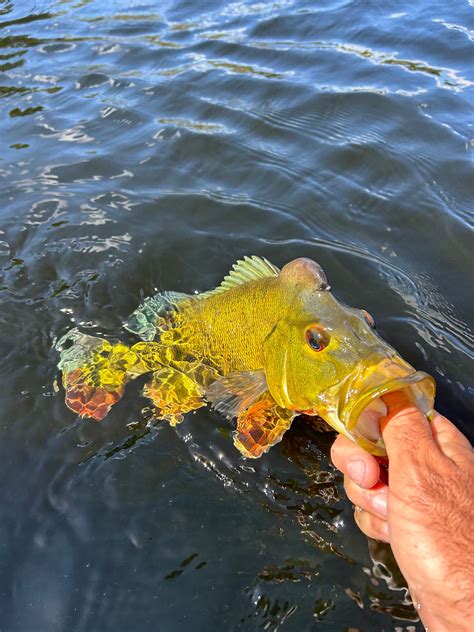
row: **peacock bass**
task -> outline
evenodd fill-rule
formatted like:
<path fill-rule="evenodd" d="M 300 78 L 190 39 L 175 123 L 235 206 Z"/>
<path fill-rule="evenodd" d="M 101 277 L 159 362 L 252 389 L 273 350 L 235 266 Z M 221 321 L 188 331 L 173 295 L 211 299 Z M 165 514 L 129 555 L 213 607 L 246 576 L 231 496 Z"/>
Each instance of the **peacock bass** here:
<path fill-rule="evenodd" d="M 401 388 L 425 414 L 430 415 L 434 405 L 435 383 L 431 376 L 415 369 L 398 355 L 396 351 L 376 334 L 372 318 L 366 311 L 345 306 L 332 295 L 322 268 L 310 259 L 300 258 L 288 263 L 280 270 L 266 259 L 252 256 L 239 261 L 216 289 L 197 295 L 166 292 L 145 299 L 124 326 L 142 340 L 130 346 L 81 333 L 78 329 L 71 330 L 57 342 L 67 406 L 80 416 L 101 420 L 122 396 L 127 382 L 145 373 L 152 374 L 142 392 L 153 404 L 157 416 L 174 425 L 182 421 L 185 414 L 209 403 L 225 417 L 238 419 L 233 442 L 245 457 L 257 458 L 280 440 L 298 414 L 319 415 L 337 431 L 354 440 L 371 453 L 382 456 L 386 454 L 380 429 L 380 419 L 387 411 L 381 395 Z"/>

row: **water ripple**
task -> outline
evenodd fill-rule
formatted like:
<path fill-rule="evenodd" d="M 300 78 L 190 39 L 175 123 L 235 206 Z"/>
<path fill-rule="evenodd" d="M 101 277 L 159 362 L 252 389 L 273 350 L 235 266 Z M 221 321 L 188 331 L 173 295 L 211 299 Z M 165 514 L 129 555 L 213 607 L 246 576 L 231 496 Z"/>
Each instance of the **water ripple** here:
<path fill-rule="evenodd" d="M 275 50 L 307 49 L 326 50 L 343 53 L 367 60 L 374 65 L 387 65 L 400 67 L 408 72 L 419 73 L 434 77 L 437 86 L 443 88 L 459 91 L 474 86 L 474 82 L 462 77 L 458 71 L 445 67 L 437 67 L 420 60 L 400 59 L 395 51 L 387 52 L 373 50 L 364 46 L 347 43 L 324 41 L 305 42 L 279 41 L 268 42 L 264 41 L 255 41 L 248 44 L 260 48 L 269 48 Z"/>
<path fill-rule="evenodd" d="M 0 55 L 3 152 L 0 163 L 0 342 L 4 359 L 0 453 L 3 507 L 0 536 L 6 543 L 0 561 L 12 588 L 0 597 L 3 625 L 9 630 L 153 630 L 158 619 L 164 630 L 211 629 L 373 629 L 422 630 L 389 548 L 366 540 L 355 527 L 341 476 L 329 463 L 333 434 L 319 419 L 297 418 L 281 443 L 259 461 L 244 462 L 232 445 L 233 424 L 204 408 L 175 428 L 152 420 L 139 379 L 128 385 L 126 395 L 102 424 L 78 420 L 65 407 L 52 343 L 75 324 L 91 334 L 123 339 L 122 323 L 143 297 L 164 288 L 187 292 L 214 287 L 243 254 L 261 254 L 279 265 L 303 255 L 321 262 L 338 298 L 375 313 L 379 331 L 411 364 L 434 375 L 438 386 L 437 406 L 470 435 L 473 354 L 472 299 L 467 280 L 472 267 L 473 188 L 472 167 L 472 25 L 467 5 L 413 2 L 391 6 L 344 0 L 307 4 L 303 0 L 186 2 L 170 1 L 155 6 L 123 0 L 37 0 L 33 3 L 0 0 Z"/>

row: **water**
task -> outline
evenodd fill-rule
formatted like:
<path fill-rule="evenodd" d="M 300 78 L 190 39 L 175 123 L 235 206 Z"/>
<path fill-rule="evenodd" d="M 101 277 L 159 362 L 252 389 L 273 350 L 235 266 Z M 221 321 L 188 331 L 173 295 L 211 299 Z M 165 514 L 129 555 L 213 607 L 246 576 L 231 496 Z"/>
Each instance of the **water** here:
<path fill-rule="evenodd" d="M 422 630 L 387 547 L 367 540 L 354 526 L 351 507 L 327 455 L 334 437 L 303 420 L 295 423 L 281 444 L 257 462 L 243 462 L 229 440 L 233 425 L 204 408 L 174 430 L 164 423 L 148 429 L 137 382 L 102 424 L 76 420 L 52 385 L 57 375 L 53 342 L 76 322 L 87 333 L 119 335 L 122 321 L 153 288 L 191 291 L 212 288 L 242 254 L 260 254 L 280 266 L 296 256 L 309 256 L 322 263 L 337 296 L 374 314 L 380 332 L 414 365 L 435 375 L 439 390 L 437 406 L 473 439 L 471 420 L 474 400 L 472 310 L 474 183 L 473 171 L 474 11 L 473 2 L 249 1 L 188 2 L 0 0 L 1 191 L 0 230 L 0 348 L 3 355 L 0 433 L 0 628 L 3 632 L 244 630 L 415 631 Z"/>

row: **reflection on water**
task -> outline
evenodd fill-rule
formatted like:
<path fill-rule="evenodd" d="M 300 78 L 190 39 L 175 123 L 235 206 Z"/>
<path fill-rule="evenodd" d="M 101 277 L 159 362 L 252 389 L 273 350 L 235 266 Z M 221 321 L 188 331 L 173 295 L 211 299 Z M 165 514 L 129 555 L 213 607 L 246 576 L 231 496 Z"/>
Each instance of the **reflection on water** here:
<path fill-rule="evenodd" d="M 123 321 L 143 298 L 158 289 L 203 290 L 217 284 L 237 259 L 248 253 L 265 256 L 278 265 L 298 256 L 314 257 L 325 269 L 337 296 L 376 315 L 378 330 L 414 365 L 437 377 L 438 407 L 472 437 L 473 367 L 472 299 L 465 282 L 472 270 L 473 184 L 473 23 L 468 4 L 407 2 L 375 5 L 339 0 L 311 3 L 298 0 L 189 3 L 167 0 L 157 7 L 142 2 L 81 0 L 0 0 L 0 91 L 2 152 L 0 156 L 0 344 L 4 360 L 0 457 L 2 569 L 1 626 L 9 632 L 76 630 L 284 630 L 422 630 L 388 546 L 368 541 L 356 530 L 340 477 L 328 459 L 334 435 L 318 422 L 301 416 L 275 449 L 258 461 L 244 462 L 229 441 L 233 426 L 208 409 L 191 414 L 177 429 L 152 421 L 137 380 L 102 425 L 78 420 L 66 409 L 58 387 L 53 343 L 73 324 L 94 335 L 119 336 Z"/>

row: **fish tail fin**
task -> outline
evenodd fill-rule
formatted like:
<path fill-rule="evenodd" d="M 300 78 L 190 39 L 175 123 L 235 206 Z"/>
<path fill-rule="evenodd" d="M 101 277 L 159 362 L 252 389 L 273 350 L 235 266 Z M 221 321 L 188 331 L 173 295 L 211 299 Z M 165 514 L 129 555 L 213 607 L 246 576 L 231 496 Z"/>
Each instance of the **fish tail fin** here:
<path fill-rule="evenodd" d="M 137 363 L 137 357 L 129 347 L 120 343 L 112 343 L 105 339 L 84 334 L 75 328 L 63 336 L 55 346 L 60 353 L 60 360 L 57 367 L 62 371 L 62 382 L 66 392 L 65 399 L 66 405 L 81 417 L 89 417 L 99 421 L 105 417 L 113 404 L 120 400 L 123 394 L 126 382 L 130 379 L 129 370 Z"/>

